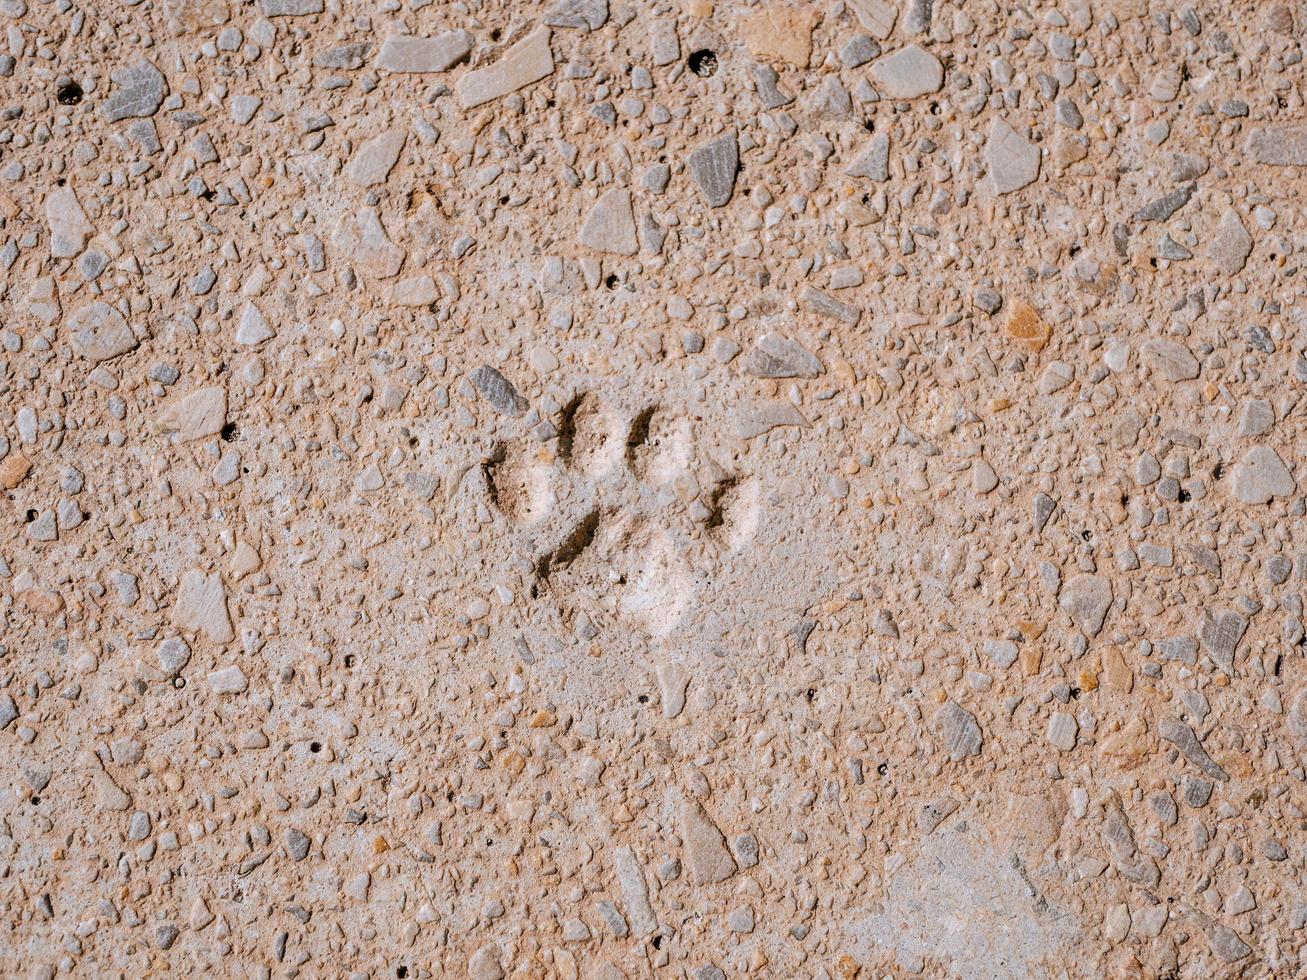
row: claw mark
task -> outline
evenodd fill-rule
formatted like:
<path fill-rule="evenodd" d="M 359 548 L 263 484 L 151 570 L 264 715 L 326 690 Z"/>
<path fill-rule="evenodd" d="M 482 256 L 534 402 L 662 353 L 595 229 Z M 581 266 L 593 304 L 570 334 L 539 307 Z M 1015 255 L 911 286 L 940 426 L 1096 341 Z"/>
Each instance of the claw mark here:
<path fill-rule="evenodd" d="M 707 505 L 709 515 L 704 525 L 705 529 L 710 531 L 722 527 L 726 520 L 725 508 L 728 496 L 738 483 L 738 477 L 728 477 L 713 487 L 708 496 Z"/>
<path fill-rule="evenodd" d="M 502 511 L 501 500 L 497 476 L 498 472 L 506 460 L 506 450 L 504 444 L 500 443 L 495 445 L 490 455 L 482 465 L 482 469 L 491 503 L 497 509 Z"/>
<path fill-rule="evenodd" d="M 637 454 L 649 441 L 651 426 L 657 407 L 651 406 L 638 413 L 631 423 L 626 442 L 626 452 L 628 464 L 634 468 L 636 463 Z"/>
<path fill-rule="evenodd" d="M 562 409 L 558 427 L 559 433 L 558 438 L 559 456 L 564 465 L 571 465 L 576 437 L 577 416 L 587 396 L 584 392 L 577 395 Z"/>
<path fill-rule="evenodd" d="M 580 522 L 554 550 L 543 555 L 537 562 L 535 573 L 538 583 L 546 583 L 553 572 L 572 563 L 593 543 L 599 528 L 601 514 L 598 510 L 593 510 Z"/>

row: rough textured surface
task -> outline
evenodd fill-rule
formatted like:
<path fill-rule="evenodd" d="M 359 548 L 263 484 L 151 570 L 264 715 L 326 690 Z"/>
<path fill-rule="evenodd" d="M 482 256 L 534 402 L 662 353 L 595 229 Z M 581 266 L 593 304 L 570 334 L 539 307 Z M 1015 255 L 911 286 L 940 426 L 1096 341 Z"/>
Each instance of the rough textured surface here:
<path fill-rule="evenodd" d="M 1307 673 L 1302 596 L 1307 580 L 1306 14 L 1301 4 L 928 0 L 524 0 L 122 0 L 0 0 L 0 976 L 640 980 L 1307 977 Z"/>

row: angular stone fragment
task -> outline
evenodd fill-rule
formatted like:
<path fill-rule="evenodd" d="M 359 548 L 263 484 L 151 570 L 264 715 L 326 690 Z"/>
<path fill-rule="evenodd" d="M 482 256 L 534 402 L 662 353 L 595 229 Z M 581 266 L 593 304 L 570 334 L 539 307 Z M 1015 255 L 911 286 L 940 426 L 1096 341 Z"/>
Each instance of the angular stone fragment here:
<path fill-rule="evenodd" d="M 246 540 L 242 539 L 238 541 L 228 568 L 229 577 L 234 581 L 238 581 L 259 568 L 262 562 L 261 556 L 255 547 Z"/>
<path fill-rule="evenodd" d="M 362 143 L 345 169 L 344 173 L 347 179 L 362 187 L 369 187 L 384 183 L 398 160 L 406 139 L 406 134 L 398 129 L 378 134 Z"/>
<path fill-rule="evenodd" d="M 1054 712 L 1050 717 L 1047 733 L 1047 738 L 1050 743 L 1061 752 L 1068 752 L 1075 748 L 1079 726 L 1074 716 L 1067 712 Z"/>
<path fill-rule="evenodd" d="M 1262 399 L 1251 399 L 1244 403 L 1241 410 L 1239 424 L 1239 435 L 1247 437 L 1264 435 L 1271 430 L 1275 422 L 1275 412 L 1269 401 Z"/>
<path fill-rule="evenodd" d="M 439 293 L 434 279 L 428 275 L 422 275 L 399 280 L 391 288 L 389 301 L 392 305 L 418 307 L 429 306 L 438 300 Z"/>
<path fill-rule="evenodd" d="M 754 81 L 756 91 L 763 106 L 769 109 L 775 109 L 792 103 L 795 99 L 792 95 L 779 89 L 779 75 L 770 65 L 751 63 L 749 69 Z"/>
<path fill-rule="evenodd" d="M 247 678 L 239 666 L 232 665 L 210 672 L 207 677 L 209 688 L 216 694 L 235 694 L 244 692 L 248 686 Z"/>
<path fill-rule="evenodd" d="M 751 376 L 762 378 L 815 378 L 824 373 L 824 368 L 818 358 L 795 341 L 778 334 L 768 333 L 761 336 L 753 348 L 746 354 L 742 369 Z"/>
<path fill-rule="evenodd" d="M 680 806 L 680 833 L 685 849 L 685 861 L 692 881 L 699 885 L 716 883 L 729 878 L 737 872 L 737 866 L 726 845 L 725 839 L 721 831 L 695 799 L 682 799 Z"/>
<path fill-rule="evenodd" d="M 1269 127 L 1255 129 L 1250 133 L 1245 145 L 1245 149 L 1255 162 L 1269 165 L 1302 167 L 1307 166 L 1307 127 Z"/>
<path fill-rule="evenodd" d="M 911 99 L 939 91 L 943 84 L 943 66 L 937 57 L 915 43 L 880 58 L 871 66 L 870 76 L 878 91 L 888 99 Z"/>
<path fill-rule="evenodd" d="M 1069 579 L 1064 586 L 1058 604 L 1069 615 L 1077 629 L 1087 636 L 1092 638 L 1100 632 L 1113 597 L 1111 582 L 1103 576 L 1084 574 Z"/>
<path fill-rule="evenodd" d="M 284 838 L 287 852 L 294 861 L 303 861 L 308 855 L 311 844 L 311 839 L 299 829 L 293 827 L 285 829 Z"/>
<path fill-rule="evenodd" d="M 1151 222 L 1168 220 L 1191 199 L 1197 188 L 1196 184 L 1190 183 L 1151 201 L 1135 213 L 1135 220 Z"/>
<path fill-rule="evenodd" d="M 1287 717 L 1287 727 L 1295 742 L 1301 750 L 1307 750 L 1307 687 L 1297 693 Z"/>
<path fill-rule="evenodd" d="M 470 373 L 470 379 L 479 392 L 491 405 L 499 413 L 516 417 L 524 414 L 530 403 L 519 394 L 514 386 L 497 370 L 489 365 L 481 365 Z"/>
<path fill-rule="evenodd" d="M 1142 359 L 1158 374 L 1170 382 L 1197 379 L 1199 372 L 1199 363 L 1187 346 L 1178 342 L 1165 339 L 1153 339 L 1144 343 L 1141 348 Z"/>
<path fill-rule="evenodd" d="M 1171 179 L 1177 182 L 1194 180 L 1207 173 L 1210 165 L 1206 157 L 1175 152 L 1172 156 L 1172 162 L 1170 174 Z"/>
<path fill-rule="evenodd" d="M 75 312 L 67 321 L 73 346 L 81 356 L 98 363 L 112 359 L 134 350 L 138 345 L 138 341 L 120 312 L 115 308 L 101 301 L 96 301 Z"/>
<path fill-rule="evenodd" d="M 662 663 L 656 669 L 656 675 L 659 683 L 663 715 L 669 719 L 678 717 L 684 709 L 686 700 L 686 691 L 690 677 L 688 673 L 674 663 Z"/>
<path fill-rule="evenodd" d="M 58 540 L 58 525 L 55 511 L 50 508 L 39 513 L 37 517 L 26 524 L 26 533 L 31 540 L 44 543 L 52 542 Z"/>
<path fill-rule="evenodd" d="M 1202 746 L 1191 727 L 1178 719 L 1172 718 L 1164 718 L 1158 721 L 1158 732 L 1161 737 L 1175 745 L 1186 759 L 1202 771 L 1206 776 L 1221 782 L 1226 782 L 1230 778 L 1226 771 L 1211 758 Z"/>
<path fill-rule="evenodd" d="M 376 63 L 377 67 L 396 73 L 437 73 L 446 71 L 466 58 L 472 50 L 473 44 L 472 36 L 464 30 L 454 30 L 432 37 L 412 37 L 400 35 L 389 35 L 382 44 Z"/>
<path fill-rule="evenodd" d="M 122 789 L 105 770 L 103 762 L 96 753 L 88 751 L 78 754 L 78 767 L 96 790 L 99 805 L 101 809 L 117 812 L 124 812 L 132 807 L 132 797 Z"/>
<path fill-rule="evenodd" d="M 1229 963 L 1238 962 L 1252 953 L 1252 948 L 1247 944 L 1231 929 L 1204 916 L 1203 921 L 1203 933 L 1211 949 L 1223 960 Z"/>
<path fill-rule="evenodd" d="M 1149 887 L 1155 886 L 1160 879 L 1160 871 L 1152 857 L 1139 852 L 1129 821 L 1121 806 L 1119 798 L 1114 791 L 1105 806 L 1102 836 L 1110 851 L 1114 864 L 1121 875 L 1127 880 Z"/>
<path fill-rule="evenodd" d="M 315 56 L 313 62 L 316 67 L 338 70 L 351 71 L 360 69 L 363 65 L 372 45 L 368 42 L 357 42 L 332 48 Z"/>
<path fill-rule="evenodd" d="M 864 177 L 881 183 L 888 179 L 889 136 L 885 133 L 878 133 L 871 138 L 860 153 L 844 171 L 847 176 Z"/>
<path fill-rule="evenodd" d="M 740 29 L 741 35 L 751 55 L 756 58 L 787 63 L 802 68 L 808 67 L 812 51 L 812 32 L 818 18 L 817 10 L 811 8 L 777 3 L 764 6 L 744 17 Z"/>
<path fill-rule="evenodd" d="M 113 72 L 111 76 L 113 83 L 112 93 L 101 106 L 100 113 L 107 122 L 114 122 L 127 118 L 142 118 L 152 116 L 159 108 L 168 91 L 165 76 L 151 63 L 143 59 L 129 66 Z"/>
<path fill-rule="evenodd" d="M 745 410 L 736 419 L 735 430 L 741 439 L 751 439 L 777 428 L 787 426 L 808 426 L 808 421 L 799 409 L 790 402 L 772 402 Z"/>
<path fill-rule="evenodd" d="M 917 813 L 917 825 L 923 835 L 929 835 L 953 813 L 959 809 L 959 802 L 951 796 L 945 796 L 926 802 L 920 806 Z"/>
<path fill-rule="evenodd" d="M 1157 247 L 1157 253 L 1159 257 L 1173 261 L 1184 261 L 1192 258 L 1192 252 L 1188 249 L 1171 238 L 1170 234 L 1165 234 L 1159 241 Z"/>
<path fill-rule="evenodd" d="M 579 243 L 601 252 L 633 256 L 639 249 L 630 191 L 624 188 L 612 188 L 599 197 L 585 218 L 578 235 Z"/>
<path fill-rule="evenodd" d="M 1051 328 L 1031 305 L 1023 301 L 1013 303 L 1003 324 L 1003 332 L 1006 337 L 1035 353 L 1040 353 L 1051 339 Z"/>
<path fill-rule="evenodd" d="M 53 276 L 41 276 L 32 281 L 25 304 L 27 312 L 43 323 L 52 324 L 59 318 L 62 308 Z"/>
<path fill-rule="evenodd" d="M 850 327 L 856 326 L 861 318 L 862 312 L 860 308 L 836 299 L 825 292 L 814 287 L 805 285 L 800 293 L 800 300 L 806 308 L 815 313 L 838 321 Z"/>
<path fill-rule="evenodd" d="M 247 302 L 242 312 L 235 336 L 235 342 L 243 346 L 256 346 L 274 337 L 275 333 L 259 308 L 252 302 Z"/>
<path fill-rule="evenodd" d="M 658 17 L 648 24 L 648 45 L 650 55 L 655 66 L 664 66 L 676 62 L 680 57 L 680 43 L 675 17 Z"/>
<path fill-rule="evenodd" d="M 227 395 L 225 388 L 214 386 L 199 389 L 169 402 L 159 413 L 156 424 L 161 433 L 176 433 L 182 442 L 215 435 L 221 432 L 226 420 Z"/>
<path fill-rule="evenodd" d="M 897 8 L 880 0 L 849 0 L 848 5 L 853 11 L 864 28 L 879 40 L 885 40 L 892 32 L 897 16 Z"/>
<path fill-rule="evenodd" d="M 323 13 L 324 0 L 260 0 L 260 5 L 265 17 L 294 16 L 303 16 Z"/>
<path fill-rule="evenodd" d="M 642 866 L 631 847 L 623 846 L 615 849 L 613 853 L 618 882 L 621 890 L 631 928 L 638 937 L 655 931 L 658 927 L 658 920 L 649 900 L 648 887 Z"/>
<path fill-rule="evenodd" d="M 72 187 L 66 184 L 49 192 L 46 197 L 45 208 L 47 222 L 50 232 L 50 247 L 52 258 L 74 258 L 85 249 L 86 239 L 96 231 L 87 218 Z"/>
<path fill-rule="evenodd" d="M 559 0 L 545 11 L 542 22 L 548 26 L 588 31 L 598 30 L 607 22 L 609 15 L 608 0 Z"/>
<path fill-rule="evenodd" d="M 736 136 L 733 132 L 725 134 L 699 146 L 688 155 L 686 163 L 687 168 L 709 206 L 715 208 L 725 206 L 732 197 L 739 165 L 739 149 Z"/>
<path fill-rule="evenodd" d="M 1233 276 L 1242 271 L 1253 246 L 1253 242 L 1239 216 L 1233 209 L 1227 209 L 1223 214 L 1207 253 L 1208 258 L 1219 273 L 1226 276 Z"/>
<path fill-rule="evenodd" d="M 980 754 L 983 742 L 981 730 L 975 717 L 968 711 L 952 701 L 948 701 L 935 713 L 932 719 L 933 727 L 943 740 L 943 747 L 952 762 L 958 762 L 970 756 Z"/>
<path fill-rule="evenodd" d="M 505 974 L 499 959 L 499 950 L 492 944 L 487 944 L 477 949 L 469 958 L 467 971 L 469 980 L 503 980 Z"/>
<path fill-rule="evenodd" d="M 1040 149 L 1017 132 L 1003 119 L 995 118 L 991 126 L 983 154 L 995 193 L 1000 195 L 1014 192 L 1028 185 L 1038 178 L 1040 167 Z"/>
<path fill-rule="evenodd" d="M 224 586 L 218 574 L 206 575 L 201 569 L 193 569 L 182 576 L 172 618 L 173 624 L 179 628 L 202 632 L 212 643 L 230 643 L 235 637 L 228 609 Z"/>
<path fill-rule="evenodd" d="M 365 207 L 353 213 L 348 212 L 342 215 L 333 236 L 333 245 L 359 270 L 381 279 L 390 278 L 397 274 L 405 259 L 405 251 L 390 240 L 375 208 Z"/>
<path fill-rule="evenodd" d="M 1245 504 L 1256 505 L 1269 503 L 1273 498 L 1289 496 L 1295 492 L 1297 483 L 1276 451 L 1266 445 L 1251 448 L 1244 457 L 1233 469 L 1231 476 L 1231 488 L 1236 499 Z"/>
<path fill-rule="evenodd" d="M 531 32 L 507 50 L 498 62 L 487 67 L 467 72 L 458 81 L 455 86 L 458 97 L 464 108 L 472 108 L 502 97 L 548 77 L 554 72 L 555 66 L 550 46 L 551 30 L 543 25 Z"/>
<path fill-rule="evenodd" d="M 1234 658 L 1237 646 L 1247 630 L 1248 622 L 1242 615 L 1233 610 L 1224 610 L 1215 614 L 1205 610 L 1199 632 L 1199 640 L 1213 662 L 1228 675 L 1234 675 Z"/>
<path fill-rule="evenodd" d="M 1071 383 L 1074 378 L 1074 370 L 1072 366 L 1060 361 L 1055 360 L 1046 367 L 1038 382 L 1037 389 L 1043 394 L 1051 394 L 1061 390 Z"/>

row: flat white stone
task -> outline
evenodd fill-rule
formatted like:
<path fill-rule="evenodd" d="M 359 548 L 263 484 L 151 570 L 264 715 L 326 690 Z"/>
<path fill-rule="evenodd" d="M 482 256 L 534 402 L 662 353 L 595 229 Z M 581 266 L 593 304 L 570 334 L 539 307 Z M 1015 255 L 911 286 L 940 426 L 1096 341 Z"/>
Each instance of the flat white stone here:
<path fill-rule="evenodd" d="M 531 32 L 511 47 L 498 62 L 487 67 L 467 72 L 458 81 L 455 87 L 460 102 L 464 108 L 472 108 L 502 97 L 548 77 L 555 69 L 550 43 L 551 29 L 542 26 Z"/>
<path fill-rule="evenodd" d="M 1079 726 L 1074 716 L 1067 712 L 1054 712 L 1050 718 L 1047 733 L 1047 741 L 1061 752 L 1068 752 L 1075 748 Z"/>
<path fill-rule="evenodd" d="M 879 92 L 889 99 L 911 99 L 939 91 L 943 84 L 943 66 L 937 57 L 915 43 L 878 59 L 870 68 L 871 79 Z"/>
<path fill-rule="evenodd" d="M 853 11 L 864 28 L 879 40 L 884 40 L 889 37 L 894 27 L 898 12 L 895 7 L 880 0 L 848 0 L 848 5 Z"/>
<path fill-rule="evenodd" d="M 1253 242 L 1240 217 L 1233 209 L 1227 209 L 1223 214 L 1208 250 L 1207 255 L 1217 272 L 1225 276 L 1234 276 L 1241 272 L 1253 247 Z"/>
<path fill-rule="evenodd" d="M 403 131 L 392 130 L 369 139 L 360 145 L 345 170 L 345 178 L 362 187 L 370 187 L 384 183 L 398 160 L 407 136 Z"/>
<path fill-rule="evenodd" d="M 585 218 L 578 236 L 581 244 L 601 252 L 625 255 L 634 255 L 638 249 L 635 220 L 633 216 L 630 191 L 624 188 L 614 188 L 607 191 L 596 201 Z"/>
<path fill-rule="evenodd" d="M 172 623 L 179 628 L 201 632 L 213 643 L 230 643 L 235 637 L 228 609 L 225 590 L 219 574 L 206 575 L 201 569 L 193 569 L 182 576 L 173 611 Z"/>
<path fill-rule="evenodd" d="M 390 278 L 398 273 L 405 259 L 405 252 L 391 241 L 375 208 L 365 207 L 355 212 L 343 214 L 338 223 L 333 238 L 333 245 L 357 270 L 380 279 Z"/>
<path fill-rule="evenodd" d="M 113 359 L 135 349 L 139 344 L 120 311 L 104 302 L 96 301 L 80 309 L 68 319 L 67 325 L 71 333 L 73 346 L 83 357 L 97 363 Z"/>
<path fill-rule="evenodd" d="M 1249 450 L 1242 460 L 1234 467 L 1231 477 L 1234 495 L 1241 502 L 1247 504 L 1266 504 L 1276 497 L 1285 497 L 1294 493 L 1296 484 L 1289 470 L 1275 450 L 1265 446 L 1258 446 Z"/>
<path fill-rule="evenodd" d="M 392 305 L 418 307 L 431 305 L 439 299 L 439 291 L 434 280 L 429 274 L 403 279 L 395 282 L 391 288 L 390 301 Z"/>
<path fill-rule="evenodd" d="M 984 157 L 995 193 L 1006 194 L 1022 189 L 1037 179 L 1040 169 L 1040 149 L 1012 128 L 1005 120 L 994 118 L 984 150 Z"/>
<path fill-rule="evenodd" d="M 219 434 L 226 422 L 227 395 L 224 388 L 212 386 L 203 388 L 172 400 L 161 410 L 157 419 L 157 426 L 161 432 L 175 433 L 183 442 Z"/>
<path fill-rule="evenodd" d="M 87 238 L 95 232 L 95 228 L 87 218 L 72 187 L 66 184 L 46 194 L 45 211 L 50 234 L 51 255 L 56 258 L 74 258 L 84 250 Z"/>
<path fill-rule="evenodd" d="M 248 686 L 248 681 L 244 673 L 239 666 L 232 665 L 210 672 L 207 677 L 210 688 L 216 694 L 236 694 L 245 691 Z"/>
<path fill-rule="evenodd" d="M 386 38 L 377 57 L 377 67 L 396 73 L 436 73 L 446 71 L 467 57 L 473 46 L 472 36 L 464 30 L 454 30 L 432 37 L 411 37 L 400 35 L 392 35 Z"/>
<path fill-rule="evenodd" d="M 247 302 L 242 312 L 235 337 L 236 342 L 243 346 L 257 346 L 274 337 L 275 333 L 259 308 L 252 302 Z"/>

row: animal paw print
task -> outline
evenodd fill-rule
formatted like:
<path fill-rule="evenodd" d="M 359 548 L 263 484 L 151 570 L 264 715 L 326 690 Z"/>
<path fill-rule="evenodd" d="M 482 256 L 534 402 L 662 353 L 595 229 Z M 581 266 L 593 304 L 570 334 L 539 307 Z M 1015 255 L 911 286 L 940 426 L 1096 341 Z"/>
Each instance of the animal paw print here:
<path fill-rule="evenodd" d="M 556 441 L 543 447 L 522 443 L 500 445 L 485 465 L 486 484 L 492 506 L 515 528 L 532 564 L 531 599 L 555 603 L 562 612 L 587 613 L 593 621 L 619 621 L 652 637 L 666 637 L 683 625 L 706 586 L 719 576 L 730 555 L 748 546 L 761 520 L 758 481 L 726 470 L 704 453 L 691 418 L 654 404 L 626 415 L 594 394 L 581 394 L 562 410 Z"/>

